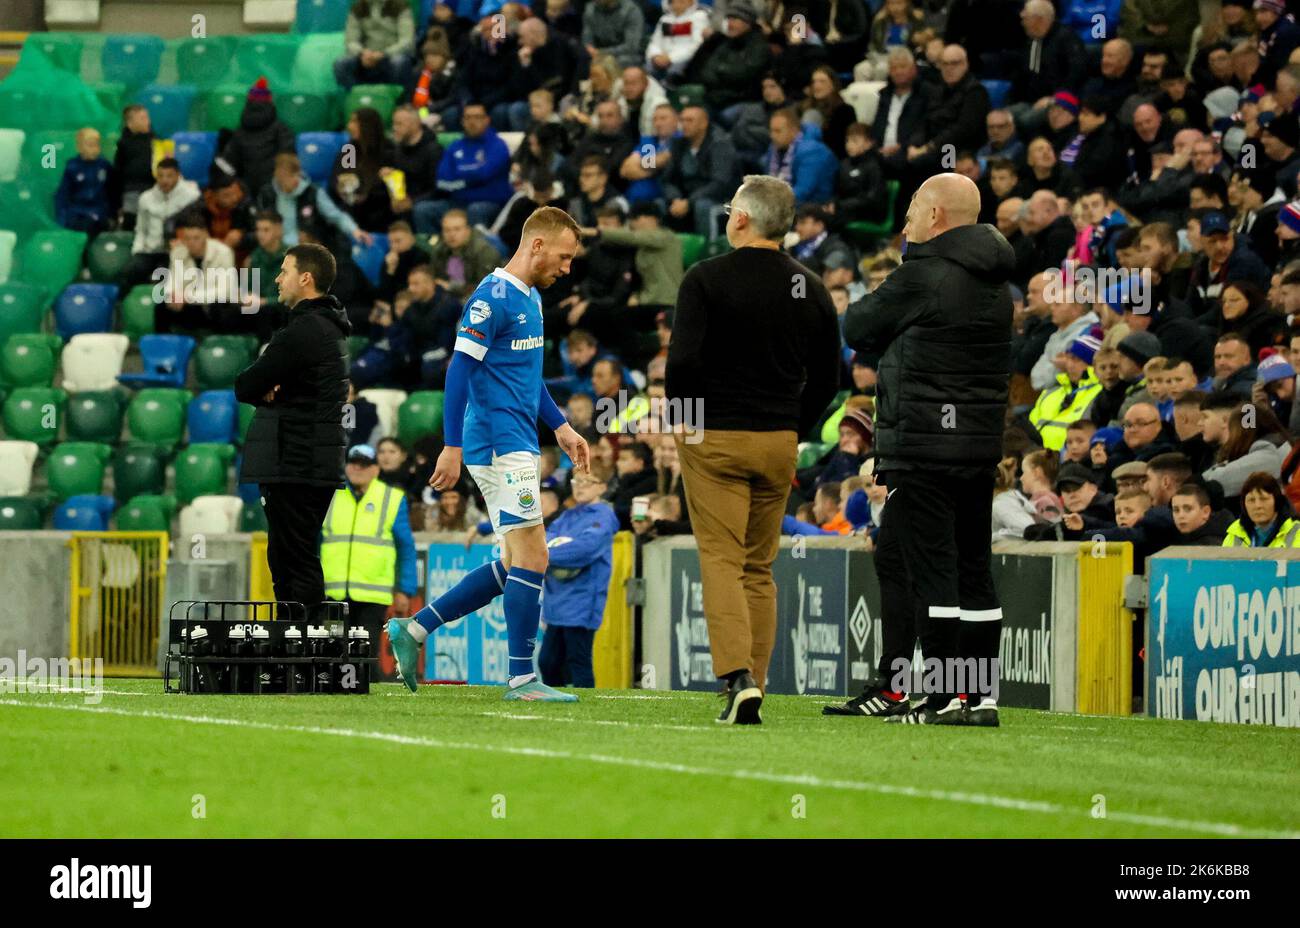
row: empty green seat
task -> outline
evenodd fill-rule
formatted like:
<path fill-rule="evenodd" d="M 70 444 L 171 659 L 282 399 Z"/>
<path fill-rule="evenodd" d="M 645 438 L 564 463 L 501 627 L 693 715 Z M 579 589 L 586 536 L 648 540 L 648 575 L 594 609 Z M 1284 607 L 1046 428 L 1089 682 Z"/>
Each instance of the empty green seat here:
<path fill-rule="evenodd" d="M 348 93 L 344 102 L 344 124 L 357 109 L 369 107 L 376 110 L 385 126 L 389 125 L 392 113 L 402 92 L 402 87 L 398 85 L 375 84 L 371 85 L 356 85 Z"/>
<path fill-rule="evenodd" d="M 256 339 L 250 347 L 247 337 L 214 335 L 206 338 L 199 344 L 195 356 L 195 379 L 201 390 L 232 388 L 237 375 L 253 362 L 256 349 Z"/>
<path fill-rule="evenodd" d="M 127 89 L 125 84 L 118 82 L 97 82 L 87 84 L 88 89 L 92 91 L 105 110 L 110 113 L 117 114 L 121 113 L 125 105 Z M 113 156 L 106 151 L 105 157 L 111 160 Z M 107 144 L 105 140 L 105 147 L 107 150 Z"/>
<path fill-rule="evenodd" d="M 53 66 L 61 70 L 80 76 L 82 53 L 85 42 L 84 34 L 72 32 L 29 33 L 23 45 L 23 55 L 31 51 L 40 55 Z"/>
<path fill-rule="evenodd" d="M 0 531 L 23 531 L 41 530 L 44 520 L 41 510 L 34 501 L 24 497 L 2 497 L 0 501 Z"/>
<path fill-rule="evenodd" d="M 46 474 L 49 487 L 58 502 L 76 495 L 101 495 L 106 465 L 111 454 L 111 449 L 108 445 L 88 442 L 64 442 L 53 449 L 46 463 Z"/>
<path fill-rule="evenodd" d="M 683 268 L 688 269 L 703 256 L 706 240 L 704 236 L 693 233 L 678 233 L 677 237 L 682 245 Z"/>
<path fill-rule="evenodd" d="M 189 503 L 198 496 L 209 495 L 224 495 L 228 494 L 230 465 L 237 451 L 232 444 L 196 443 L 188 446 L 177 455 L 174 462 L 176 496 L 183 505 Z"/>
<path fill-rule="evenodd" d="M 444 131 L 437 133 L 437 139 L 440 146 L 445 149 L 454 142 L 459 140 L 463 137 L 463 133 L 452 131 Z"/>
<path fill-rule="evenodd" d="M 259 34 L 238 37 L 234 61 L 236 81 L 244 86 L 245 90 L 261 77 L 266 77 L 273 97 L 277 98 L 288 90 L 292 82 L 295 60 L 303 37 L 291 34 Z"/>
<path fill-rule="evenodd" d="M 57 335 L 40 333 L 11 335 L 0 349 L 0 383 L 10 387 L 51 387 L 63 342 Z"/>
<path fill-rule="evenodd" d="M 829 448 L 830 446 L 815 442 L 808 442 L 798 453 L 796 464 L 796 470 L 812 466 Z"/>
<path fill-rule="evenodd" d="M 443 423 L 443 414 L 444 394 L 440 391 L 417 391 L 410 394 L 398 409 L 398 438 L 409 448 L 419 439 L 430 434 L 441 434 Z"/>
<path fill-rule="evenodd" d="M 12 231 L 17 234 L 20 244 L 36 232 L 58 228 L 53 216 L 53 198 L 54 188 L 44 188 L 36 185 L 23 174 L 14 180 L 0 183 L 0 228 Z"/>
<path fill-rule="evenodd" d="M 153 296 L 154 284 L 140 284 L 131 289 L 120 304 L 121 330 L 134 341 L 138 340 L 141 336 L 153 333 L 155 324 L 155 302 Z"/>
<path fill-rule="evenodd" d="M 67 408 L 67 436 L 69 440 L 116 444 L 120 436 L 125 411 L 123 397 L 117 390 L 80 392 L 70 398 Z"/>
<path fill-rule="evenodd" d="M 218 131 L 224 128 L 233 130 L 238 128 L 249 88 L 232 85 L 224 85 L 209 90 L 202 95 L 201 114 L 198 120 L 199 128 L 205 131 Z"/>
<path fill-rule="evenodd" d="M 3 408 L 3 421 L 6 437 L 11 440 L 22 440 L 34 442 L 44 450 L 58 441 L 59 430 L 64 418 L 67 396 L 64 390 L 48 387 L 24 387 L 12 391 L 5 400 Z"/>
<path fill-rule="evenodd" d="M 338 87 L 333 69 L 334 62 L 345 54 L 343 33 L 316 33 L 303 36 L 294 61 L 292 80 L 292 87 L 305 91 L 324 93 L 337 93 Z"/>
<path fill-rule="evenodd" d="M 0 284 L 0 345 L 14 334 L 40 332 L 47 309 L 46 291 L 37 285 L 16 281 Z"/>
<path fill-rule="evenodd" d="M 268 522 L 263 508 L 260 503 L 251 503 L 246 502 L 241 511 L 239 531 L 244 533 L 263 532 L 268 531 Z"/>
<path fill-rule="evenodd" d="M 122 503 L 144 494 L 157 494 L 163 492 L 165 480 L 166 457 L 156 445 L 143 442 L 130 442 L 117 448 L 113 454 L 112 465 L 115 498 Z"/>
<path fill-rule="evenodd" d="M 167 453 L 171 452 L 181 440 L 184 430 L 186 409 L 191 396 L 187 390 L 164 388 L 150 388 L 139 391 L 131 401 L 127 413 L 128 426 L 132 439 L 155 444 Z"/>
<path fill-rule="evenodd" d="M 23 175 L 36 190 L 52 195 L 60 184 L 67 162 L 77 155 L 75 144 L 76 132 L 69 130 L 45 130 L 26 134 L 23 156 Z"/>
<path fill-rule="evenodd" d="M 104 232 L 95 238 L 90 247 L 87 258 L 87 265 L 93 280 L 102 283 L 116 283 L 131 259 L 134 234 L 130 232 Z"/>
<path fill-rule="evenodd" d="M 48 230 L 34 233 L 23 248 L 22 254 L 21 279 L 27 282 L 42 285 L 49 292 L 57 293 L 75 280 L 81 268 L 81 261 L 87 238 L 85 233 L 62 230 Z"/>
<path fill-rule="evenodd" d="M 170 531 L 171 520 L 176 508 L 176 500 L 171 496 L 151 494 L 143 494 L 132 498 L 120 507 L 115 516 L 115 526 L 118 531 Z"/>
<path fill-rule="evenodd" d="M 281 120 L 295 133 L 332 130 L 337 124 L 338 120 L 336 114 L 337 94 L 302 91 L 295 91 L 290 93 L 276 97 L 278 114 Z"/>
<path fill-rule="evenodd" d="M 237 39 L 230 36 L 213 36 L 215 37 L 187 39 L 180 42 L 175 51 L 177 73 L 179 82 L 206 89 L 215 87 L 227 79 L 230 72 L 230 65 Z"/>
<path fill-rule="evenodd" d="M 860 246 L 866 246 L 876 239 L 890 237 L 893 233 L 893 223 L 895 212 L 895 206 L 901 183 L 897 180 L 886 180 L 888 204 L 884 220 L 877 222 L 869 222 L 859 221 L 847 223 L 845 227 L 846 235 L 856 244 Z"/>
<path fill-rule="evenodd" d="M 238 410 L 238 440 L 241 447 L 244 442 L 247 431 L 257 408 L 249 404 L 240 403 Z"/>

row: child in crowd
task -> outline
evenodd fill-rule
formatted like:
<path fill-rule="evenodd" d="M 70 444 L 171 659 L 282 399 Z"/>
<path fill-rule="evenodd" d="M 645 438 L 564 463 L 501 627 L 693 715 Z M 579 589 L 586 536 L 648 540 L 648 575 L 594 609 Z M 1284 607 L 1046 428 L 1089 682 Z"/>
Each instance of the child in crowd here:
<path fill-rule="evenodd" d="M 132 104 L 123 110 L 123 125 L 114 158 L 115 201 L 121 212 L 122 228 L 127 231 L 134 231 L 140 194 L 154 185 L 153 151 L 155 136 L 152 132 L 150 114 L 142 104 Z"/>
<path fill-rule="evenodd" d="M 1129 490 L 1118 493 L 1114 500 L 1116 524 L 1120 527 L 1132 528 L 1140 521 L 1152 504 L 1150 496 L 1144 490 Z"/>
<path fill-rule="evenodd" d="M 113 218 L 111 200 L 112 164 L 102 156 L 100 132 L 86 126 L 77 132 L 75 141 L 77 156 L 67 160 L 63 176 L 55 194 L 55 217 L 57 222 L 65 228 L 86 233 L 92 238 L 111 226 Z"/>

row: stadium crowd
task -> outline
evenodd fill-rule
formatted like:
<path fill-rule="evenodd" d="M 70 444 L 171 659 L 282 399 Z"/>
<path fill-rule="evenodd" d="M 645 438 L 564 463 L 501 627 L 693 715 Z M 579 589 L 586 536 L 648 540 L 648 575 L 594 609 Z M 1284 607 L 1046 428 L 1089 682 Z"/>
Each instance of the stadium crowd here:
<path fill-rule="evenodd" d="M 264 340 L 280 319 L 273 279 L 286 248 L 303 241 L 326 244 L 340 264 L 335 292 L 367 343 L 352 359 L 353 388 L 441 389 L 465 295 L 517 246 L 523 221 L 537 205 L 562 205 L 584 229 L 575 271 L 544 292 L 548 384 L 575 427 L 593 443 L 593 480 L 580 494 L 586 506 L 596 487 L 622 527 L 645 537 L 690 531 L 674 443 L 652 425 L 659 417 L 676 291 L 688 263 L 726 250 L 723 210 L 744 173 L 772 173 L 793 185 L 799 210 L 785 247 L 826 285 L 840 314 L 899 267 L 906 247 L 897 236 L 912 191 L 933 172 L 958 171 L 979 185 L 983 220 L 997 225 L 1017 253 L 1011 396 L 995 507 L 994 538 L 1132 540 L 1139 559 L 1171 543 L 1300 546 L 1296 384 L 1300 346 L 1300 28 L 1282 0 L 830 0 L 821 3 L 772 0 L 537 0 L 533 4 L 438 0 L 422 27 L 405 0 L 357 0 L 346 22 L 346 54 L 333 69 L 340 87 L 383 82 L 403 87 L 390 121 L 366 106 L 347 118 L 348 140 L 323 183 L 307 176 L 266 79 L 250 88 L 238 128 L 223 131 L 209 177 L 183 177 L 175 159 L 152 163 L 151 112 L 142 104 L 127 107 L 114 161 L 102 158 L 98 131 L 84 129 L 55 199 L 60 224 L 92 234 L 118 226 L 136 233 L 123 285 L 146 281 L 159 266 L 259 268 L 258 313 L 205 292 L 177 294 L 156 308 L 157 331 L 251 332 Z M 875 358 L 843 349 L 840 397 L 803 445 L 784 529 L 788 532 L 874 535 L 886 494 L 871 478 Z M 431 433 L 409 447 L 382 431 L 374 406 L 358 396 L 352 441 L 377 447 L 383 480 L 407 492 L 414 527 L 477 533 L 481 520 L 470 482 L 436 495 L 426 485 L 442 440 Z M 542 460 L 548 522 L 576 503 L 565 458 L 551 447 Z M 376 285 L 353 261 L 353 245 L 368 247 L 380 236 L 388 243 Z"/>

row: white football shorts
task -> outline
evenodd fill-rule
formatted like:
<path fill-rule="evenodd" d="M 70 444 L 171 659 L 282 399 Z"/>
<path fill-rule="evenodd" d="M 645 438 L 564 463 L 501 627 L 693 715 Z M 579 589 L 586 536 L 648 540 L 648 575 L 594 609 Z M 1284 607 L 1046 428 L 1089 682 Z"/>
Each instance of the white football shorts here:
<path fill-rule="evenodd" d="M 465 465 L 483 495 L 493 529 L 499 537 L 517 528 L 543 524 L 540 500 L 539 470 L 540 456 L 526 451 L 516 451 L 501 455 L 493 454 L 491 465 Z"/>

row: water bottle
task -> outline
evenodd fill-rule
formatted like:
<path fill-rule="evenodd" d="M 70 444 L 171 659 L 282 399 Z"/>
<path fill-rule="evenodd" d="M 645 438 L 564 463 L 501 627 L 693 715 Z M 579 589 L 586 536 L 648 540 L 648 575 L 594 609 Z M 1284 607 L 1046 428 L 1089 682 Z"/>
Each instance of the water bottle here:
<path fill-rule="evenodd" d="M 308 684 L 307 664 L 298 662 L 283 664 L 286 684 L 286 692 L 293 693 L 307 692 Z M 306 654 L 306 648 L 303 639 L 301 629 L 296 626 L 291 626 L 285 630 L 284 641 L 285 658 L 303 658 Z"/>
<path fill-rule="evenodd" d="M 248 625 L 238 624 L 231 627 L 228 637 L 229 645 L 229 655 L 233 658 L 246 659 L 253 655 L 253 646 Z M 250 664 L 232 661 L 231 666 L 232 681 L 229 688 L 231 692 L 252 693 L 255 667 Z"/>
<path fill-rule="evenodd" d="M 219 692 L 219 674 L 214 664 L 204 662 L 213 654 L 213 643 L 206 629 L 200 625 L 194 625 L 189 634 L 189 654 L 193 660 L 190 666 L 191 674 L 189 692 L 200 693 L 212 693 Z M 184 650 L 184 631 L 182 646 Z"/>
<path fill-rule="evenodd" d="M 329 662 L 330 654 L 330 642 L 327 629 L 323 626 L 308 626 L 308 651 L 313 660 L 311 665 L 312 675 L 311 692 L 328 693 L 332 691 L 332 669 Z"/>
<path fill-rule="evenodd" d="M 254 680 L 254 693 L 272 692 L 272 666 L 269 660 L 271 656 L 271 646 L 269 630 L 263 625 L 252 625 L 251 630 L 251 643 L 254 656 L 265 662 L 255 665 L 256 673 Z"/>
<path fill-rule="evenodd" d="M 354 672 L 355 686 L 343 689 L 346 693 L 369 694 L 369 673 L 370 665 L 368 660 L 371 652 L 370 634 L 367 628 L 355 626 L 349 630 L 347 654 Z"/>

